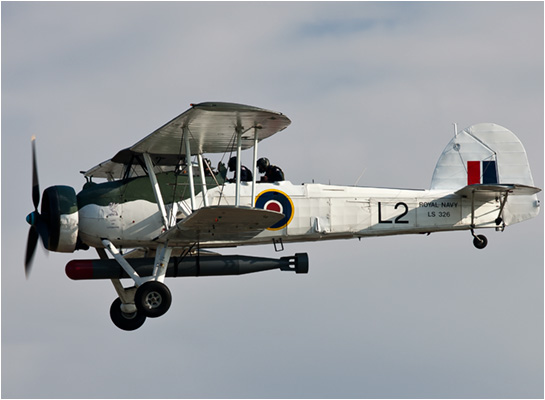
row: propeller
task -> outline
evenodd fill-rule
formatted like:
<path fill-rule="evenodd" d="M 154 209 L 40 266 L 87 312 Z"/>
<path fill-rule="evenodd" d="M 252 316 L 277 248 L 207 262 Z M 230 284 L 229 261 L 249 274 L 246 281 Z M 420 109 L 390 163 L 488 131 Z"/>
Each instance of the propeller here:
<path fill-rule="evenodd" d="M 30 226 L 27 241 L 24 266 L 26 278 L 29 277 L 38 241 L 40 237 L 43 245 L 46 250 L 58 252 L 72 252 L 78 249 L 88 249 L 87 245 L 79 241 L 77 225 L 78 221 L 77 205 L 77 196 L 74 189 L 69 186 L 59 185 L 48 187 L 40 195 L 40 190 L 37 167 L 35 137 L 32 137 L 32 198 L 34 209 L 26 218 Z M 40 205 L 40 212 L 37 210 Z"/>
<path fill-rule="evenodd" d="M 25 259 L 25 274 L 28 279 L 29 276 L 33 258 L 35 253 L 38 240 L 38 237 L 47 238 L 48 232 L 47 225 L 43 218 L 38 211 L 38 207 L 40 200 L 40 192 L 37 169 L 35 142 L 35 138 L 33 135 L 32 140 L 32 198 L 34 206 L 34 211 L 27 216 L 26 219 L 30 226 L 27 242 L 27 245 Z"/>

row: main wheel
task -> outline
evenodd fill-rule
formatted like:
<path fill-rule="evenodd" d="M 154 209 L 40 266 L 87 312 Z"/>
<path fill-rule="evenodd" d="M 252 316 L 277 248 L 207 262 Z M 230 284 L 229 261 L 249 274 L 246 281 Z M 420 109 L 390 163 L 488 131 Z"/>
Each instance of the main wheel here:
<path fill-rule="evenodd" d="M 148 317 L 153 318 L 161 316 L 167 312 L 170 307 L 172 300 L 171 293 L 167 286 L 160 282 L 156 281 L 149 281 L 139 286 L 135 294 L 135 304 L 138 310 Z"/>
<path fill-rule="evenodd" d="M 130 314 L 122 312 L 121 307 L 122 303 L 119 297 L 112 304 L 110 310 L 110 316 L 114 324 L 119 328 L 126 331 L 130 331 L 135 330 L 142 326 L 146 319 L 145 315 L 139 311 Z"/>
<path fill-rule="evenodd" d="M 478 249 L 484 249 L 487 245 L 488 241 L 485 235 L 476 235 L 473 240 L 473 242 L 474 246 Z"/>

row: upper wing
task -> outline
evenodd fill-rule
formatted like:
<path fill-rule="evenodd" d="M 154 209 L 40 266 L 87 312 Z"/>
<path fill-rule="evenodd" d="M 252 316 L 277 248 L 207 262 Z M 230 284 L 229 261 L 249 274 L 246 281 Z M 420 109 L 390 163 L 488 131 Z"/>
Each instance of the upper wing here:
<path fill-rule="evenodd" d="M 131 147 L 120 151 L 112 158 L 84 172 L 84 176 L 114 179 L 121 177 L 127 165 L 133 167 L 132 176 L 145 174 L 141 157 L 142 152 L 150 154 L 153 162 L 161 171 L 172 170 L 177 165 L 182 155 L 187 155 L 183 133 L 187 132 L 189 138 L 191 155 L 207 153 L 220 153 L 233 151 L 237 145 L 237 129 L 242 132 L 241 142 L 242 150 L 252 147 L 254 143 L 254 137 L 255 133 L 260 141 L 286 128 L 291 123 L 290 119 L 281 113 L 250 106 L 232 103 L 212 102 L 206 102 L 194 105 L 189 109 L 141 140 Z"/>
<path fill-rule="evenodd" d="M 267 228 L 284 218 L 284 214 L 278 212 L 248 207 L 218 206 L 211 206 L 209 207 L 204 207 L 194 211 L 191 215 L 181 221 L 174 227 L 161 235 L 158 239 L 161 242 L 165 241 L 189 243 L 213 241 L 241 241 L 249 239 L 255 236 Z"/>
<path fill-rule="evenodd" d="M 227 152 L 236 149 L 236 131 L 238 127 L 242 132 L 242 150 L 252 147 L 254 142 L 254 128 L 257 128 L 258 142 L 286 128 L 291 122 L 286 116 L 280 113 L 251 106 L 232 103 L 208 102 L 194 105 L 188 110 L 172 120 L 132 146 L 130 150 L 139 153 L 146 152 L 152 154 L 186 154 L 185 143 L 182 143 L 182 136 L 185 127 L 190 135 L 190 144 L 191 154 L 214 153 Z"/>

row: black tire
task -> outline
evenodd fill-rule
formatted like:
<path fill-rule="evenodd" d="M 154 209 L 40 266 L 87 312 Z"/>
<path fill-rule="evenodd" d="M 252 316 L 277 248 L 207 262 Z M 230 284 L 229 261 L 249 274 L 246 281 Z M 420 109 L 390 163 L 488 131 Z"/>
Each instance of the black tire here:
<path fill-rule="evenodd" d="M 476 248 L 479 249 L 484 249 L 487 245 L 488 241 L 485 235 L 476 235 L 476 237 L 474 237 L 473 243 Z"/>
<path fill-rule="evenodd" d="M 171 305 L 172 299 L 171 293 L 167 286 L 160 282 L 156 281 L 149 281 L 139 286 L 135 294 L 135 304 L 138 310 L 146 316 L 152 318 L 156 318 L 161 316 L 167 312 Z"/>
<path fill-rule="evenodd" d="M 121 310 L 122 301 L 118 297 L 112 304 L 110 310 L 110 316 L 113 323 L 119 328 L 126 331 L 132 331 L 137 329 L 141 327 L 144 323 L 147 317 L 139 311 L 131 314 L 123 313 Z"/>

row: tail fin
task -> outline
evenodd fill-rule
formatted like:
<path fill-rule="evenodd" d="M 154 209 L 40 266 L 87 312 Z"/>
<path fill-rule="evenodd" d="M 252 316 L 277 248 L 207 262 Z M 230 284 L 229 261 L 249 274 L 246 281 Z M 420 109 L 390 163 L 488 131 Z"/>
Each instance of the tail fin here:
<path fill-rule="evenodd" d="M 468 185 L 479 184 L 518 184 L 530 186 L 534 185 L 525 149 L 516 135 L 504 127 L 490 123 L 483 123 L 470 126 L 457 134 L 446 147 L 438 160 L 432 179 L 431 190 L 456 190 Z"/>

